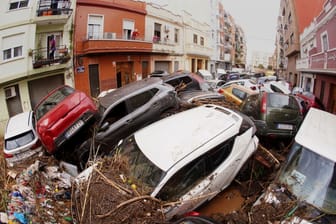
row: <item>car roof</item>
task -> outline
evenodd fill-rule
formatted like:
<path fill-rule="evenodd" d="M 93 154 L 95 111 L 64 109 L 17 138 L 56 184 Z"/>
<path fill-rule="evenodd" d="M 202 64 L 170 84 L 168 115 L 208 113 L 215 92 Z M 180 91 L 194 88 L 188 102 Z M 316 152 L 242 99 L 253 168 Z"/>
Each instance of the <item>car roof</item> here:
<path fill-rule="evenodd" d="M 113 91 L 108 93 L 102 97 L 99 98 L 99 102 L 102 106 L 106 108 L 108 107 L 115 102 L 121 99 L 126 98 L 140 92 L 150 89 L 159 84 L 163 84 L 163 82 L 161 78 L 155 77 L 150 77 L 152 78 L 147 78 L 138 81 L 132 82 L 120 88 L 118 88 Z"/>
<path fill-rule="evenodd" d="M 184 111 L 161 120 L 150 125 L 138 131 L 134 134 L 137 144 L 145 155 L 149 159 L 160 168 L 165 171 L 169 170 L 172 166 L 184 158 L 201 148 L 205 144 L 229 129 L 234 130 L 227 135 L 227 139 L 231 137 L 235 131 L 238 133 L 242 118 L 231 110 L 215 105 L 204 105 Z M 177 129 L 177 124 L 181 124 Z M 168 133 L 175 133 L 172 135 Z M 226 139 L 222 139 L 224 142 Z"/>
<path fill-rule="evenodd" d="M 9 118 L 6 129 L 4 138 L 7 139 L 26 132 L 31 130 L 32 128 L 30 120 L 30 117 L 32 113 L 32 111 L 28 111 L 26 112 L 20 113 L 14 116 Z"/>
<path fill-rule="evenodd" d="M 336 156 L 335 152 L 336 140 L 335 136 L 336 130 L 336 115 L 314 108 L 310 108 L 302 123 L 300 128 L 295 137 L 295 141 L 318 154 L 335 162 L 336 162 Z"/>

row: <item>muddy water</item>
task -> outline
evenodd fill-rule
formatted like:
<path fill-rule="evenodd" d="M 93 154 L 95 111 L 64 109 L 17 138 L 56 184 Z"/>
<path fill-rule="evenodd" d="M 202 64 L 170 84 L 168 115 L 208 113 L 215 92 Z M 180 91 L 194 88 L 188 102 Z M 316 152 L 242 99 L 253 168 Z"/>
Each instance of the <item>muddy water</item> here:
<path fill-rule="evenodd" d="M 219 194 L 215 197 L 209 202 L 200 207 L 200 208 L 196 210 L 203 215 L 210 216 L 211 214 L 218 213 L 227 214 L 232 212 L 241 208 L 243 204 L 245 199 L 241 196 L 240 191 L 233 185 L 231 185 L 231 186 Z"/>

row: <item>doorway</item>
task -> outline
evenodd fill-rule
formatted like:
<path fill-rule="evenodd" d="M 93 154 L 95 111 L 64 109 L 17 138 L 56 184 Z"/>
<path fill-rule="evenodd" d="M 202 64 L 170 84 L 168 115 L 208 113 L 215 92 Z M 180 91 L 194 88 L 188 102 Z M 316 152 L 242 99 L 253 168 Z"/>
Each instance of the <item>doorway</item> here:
<path fill-rule="evenodd" d="M 100 87 L 99 82 L 100 84 L 99 77 L 99 69 L 98 64 L 92 64 L 90 65 L 89 66 L 89 75 L 90 89 L 90 93 L 92 97 L 97 97 L 99 95 L 100 91 Z"/>

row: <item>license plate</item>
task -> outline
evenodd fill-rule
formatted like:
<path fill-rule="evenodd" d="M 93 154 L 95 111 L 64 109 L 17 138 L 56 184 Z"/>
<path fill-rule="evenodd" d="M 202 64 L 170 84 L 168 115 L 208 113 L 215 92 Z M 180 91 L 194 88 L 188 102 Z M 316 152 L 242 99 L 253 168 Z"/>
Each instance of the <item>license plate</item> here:
<path fill-rule="evenodd" d="M 84 122 L 81 120 L 79 120 L 66 132 L 65 137 L 68 138 L 72 136 L 72 135 L 84 125 Z"/>
<path fill-rule="evenodd" d="M 293 125 L 287 124 L 278 124 L 277 127 L 279 129 L 289 130 L 293 130 Z"/>

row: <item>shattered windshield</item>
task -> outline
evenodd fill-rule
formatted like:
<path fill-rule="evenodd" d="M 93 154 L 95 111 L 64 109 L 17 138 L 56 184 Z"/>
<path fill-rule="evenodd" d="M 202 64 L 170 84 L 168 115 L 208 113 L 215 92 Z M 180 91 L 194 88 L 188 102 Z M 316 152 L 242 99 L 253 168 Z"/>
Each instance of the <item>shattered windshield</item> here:
<path fill-rule="evenodd" d="M 332 161 L 315 153 L 301 145 L 297 143 L 295 143 L 292 148 L 287 161 L 280 173 L 279 178 L 280 183 L 286 185 L 291 192 L 299 199 L 307 202 L 318 208 L 322 211 L 329 214 L 336 214 L 336 182 L 335 163 Z"/>
<path fill-rule="evenodd" d="M 124 141 L 118 146 L 117 150 L 120 152 L 121 156 L 125 156 L 127 157 L 130 169 L 130 177 L 133 181 L 141 185 L 141 186 L 145 191 L 145 193 L 149 194 L 154 191 L 155 187 L 159 184 L 160 180 L 165 176 L 165 172 L 158 167 L 149 160 L 142 152 L 139 148 L 135 140 L 134 135 L 124 139 Z"/>

